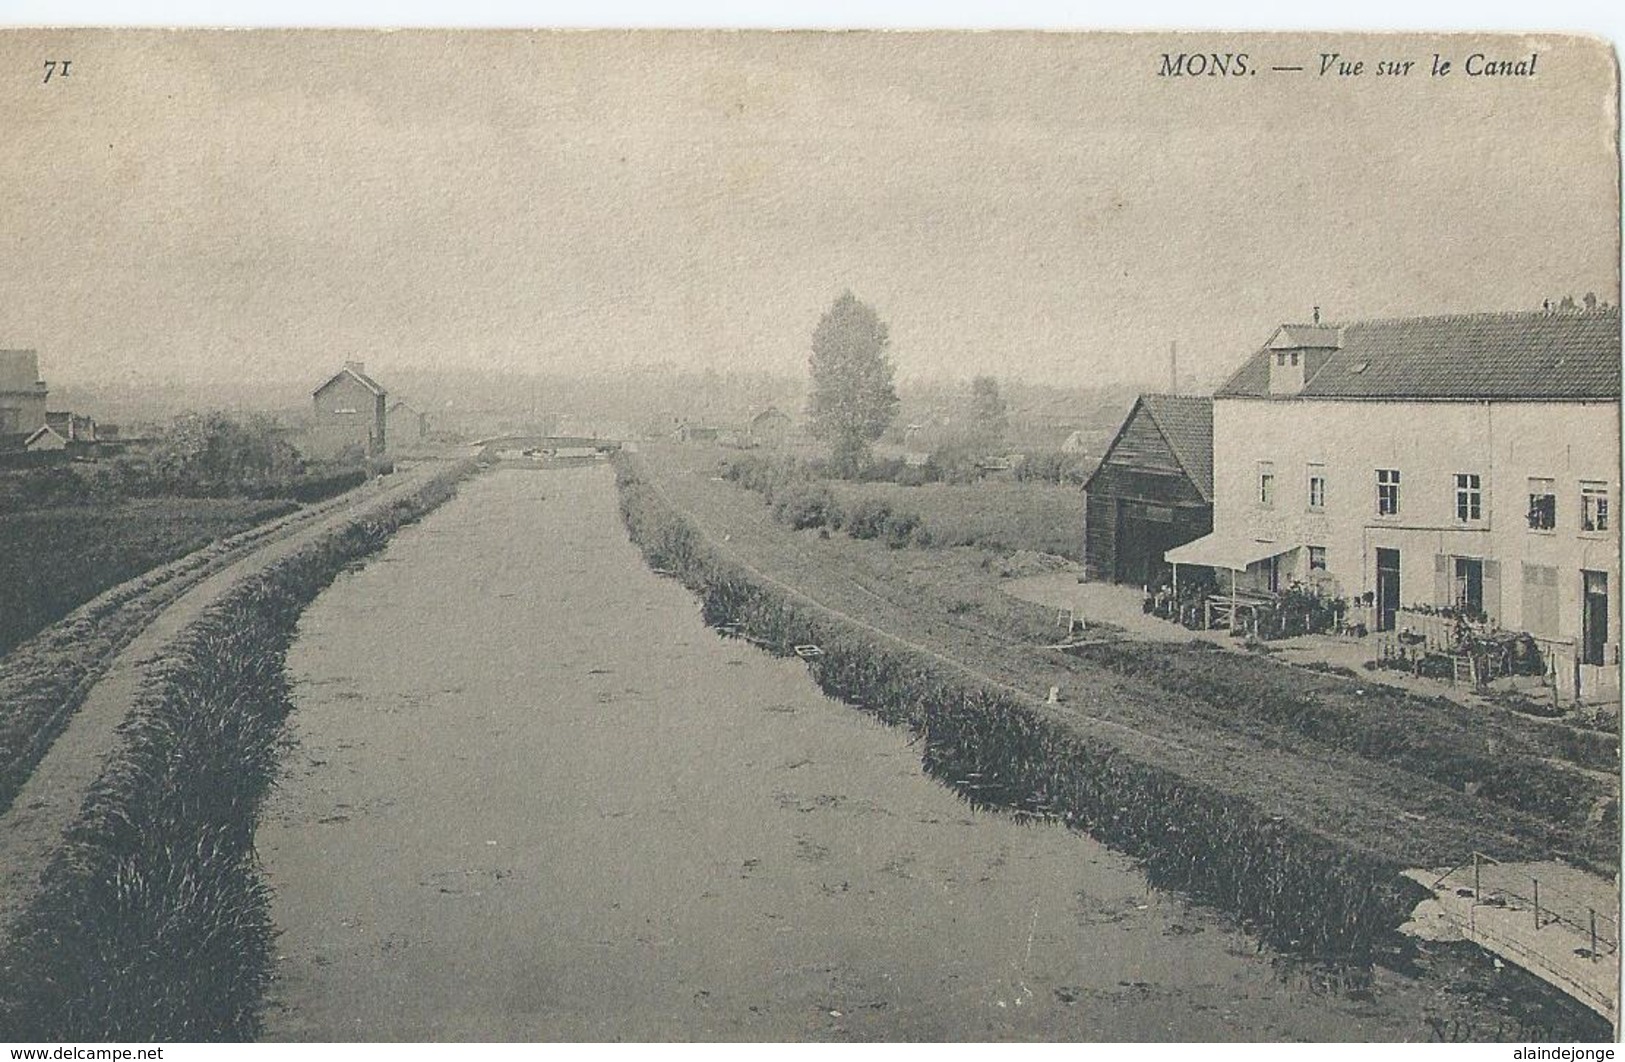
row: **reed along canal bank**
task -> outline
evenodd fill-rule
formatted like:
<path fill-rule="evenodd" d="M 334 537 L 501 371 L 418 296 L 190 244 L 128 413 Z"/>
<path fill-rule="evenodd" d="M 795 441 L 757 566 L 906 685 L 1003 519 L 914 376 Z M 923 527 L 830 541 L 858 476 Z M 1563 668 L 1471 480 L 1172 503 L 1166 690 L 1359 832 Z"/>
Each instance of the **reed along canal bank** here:
<path fill-rule="evenodd" d="M 1063 827 L 975 809 L 926 774 L 911 735 L 820 694 L 800 660 L 777 658 L 706 627 L 693 594 L 650 571 L 622 528 L 609 468 L 497 472 L 467 482 L 453 501 L 395 538 L 367 567 L 342 577 L 306 611 L 287 661 L 294 704 L 282 775 L 257 834 L 279 935 L 265 1023 L 269 1039 L 1433 1039 L 1445 1034 L 1494 1036 L 1498 1021 L 1435 980 L 1377 968 L 1337 977 L 1275 955 L 1224 914 L 1152 887 L 1133 861 Z"/>

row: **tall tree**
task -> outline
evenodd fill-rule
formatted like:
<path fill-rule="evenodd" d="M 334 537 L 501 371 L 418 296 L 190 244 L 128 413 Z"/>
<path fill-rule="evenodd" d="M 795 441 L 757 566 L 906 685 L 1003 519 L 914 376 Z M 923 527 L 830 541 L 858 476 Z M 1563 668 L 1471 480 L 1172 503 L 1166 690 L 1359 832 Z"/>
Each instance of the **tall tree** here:
<path fill-rule="evenodd" d="M 1007 408 L 996 379 L 990 376 L 977 376 L 971 384 L 972 407 L 971 411 L 973 435 L 976 445 L 988 451 L 995 450 L 1002 446 L 1008 427 Z"/>
<path fill-rule="evenodd" d="M 812 388 L 809 408 L 810 432 L 830 445 L 832 464 L 837 475 L 853 476 L 868 459 L 871 443 L 880 437 L 895 416 L 899 401 L 893 383 L 894 368 L 887 354 L 888 329 L 873 309 L 846 290 L 820 319 L 813 335 L 810 368 Z"/>

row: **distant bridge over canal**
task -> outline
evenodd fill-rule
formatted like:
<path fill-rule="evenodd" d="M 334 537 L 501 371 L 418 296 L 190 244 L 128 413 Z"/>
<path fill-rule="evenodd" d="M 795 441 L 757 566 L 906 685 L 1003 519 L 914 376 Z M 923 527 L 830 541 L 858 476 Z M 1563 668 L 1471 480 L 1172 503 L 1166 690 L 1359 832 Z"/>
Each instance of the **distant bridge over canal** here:
<path fill-rule="evenodd" d="M 580 457 L 612 453 L 622 449 L 622 440 L 600 437 L 537 434 L 509 434 L 479 440 L 471 444 L 473 449 L 481 453 L 510 454 L 532 457 Z"/>

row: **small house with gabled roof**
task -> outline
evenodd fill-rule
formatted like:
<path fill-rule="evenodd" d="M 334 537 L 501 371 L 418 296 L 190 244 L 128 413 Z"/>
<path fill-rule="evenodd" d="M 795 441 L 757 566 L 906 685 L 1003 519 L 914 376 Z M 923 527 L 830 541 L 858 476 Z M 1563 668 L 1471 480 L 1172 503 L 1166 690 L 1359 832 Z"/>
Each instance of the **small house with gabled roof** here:
<path fill-rule="evenodd" d="M 791 418 L 775 406 L 770 406 L 751 417 L 749 424 L 749 437 L 753 445 L 770 448 L 782 447 L 787 440 L 791 426 Z"/>
<path fill-rule="evenodd" d="M 331 456 L 357 446 L 368 456 L 379 456 L 386 449 L 387 391 L 379 383 L 366 374 L 364 362 L 346 361 L 344 367 L 312 392 L 314 421 L 307 445 L 313 456 Z"/>
<path fill-rule="evenodd" d="M 1085 485 L 1085 567 L 1089 579 L 1143 585 L 1161 582 L 1164 552 L 1208 534 L 1212 528 L 1213 452 L 1213 403 L 1210 398 L 1146 393 L 1138 398 Z"/>
<path fill-rule="evenodd" d="M 388 433 L 388 447 L 392 452 L 407 451 L 422 445 L 429 435 L 430 427 L 429 417 L 404 400 L 398 399 L 389 405 L 387 413 Z"/>

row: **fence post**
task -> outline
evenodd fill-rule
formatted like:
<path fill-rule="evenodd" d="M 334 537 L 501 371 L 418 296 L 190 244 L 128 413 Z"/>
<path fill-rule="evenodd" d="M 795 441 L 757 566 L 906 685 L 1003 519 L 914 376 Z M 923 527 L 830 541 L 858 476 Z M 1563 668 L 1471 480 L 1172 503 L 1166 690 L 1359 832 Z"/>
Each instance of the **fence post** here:
<path fill-rule="evenodd" d="M 1532 878 L 1533 886 L 1533 896 L 1535 927 L 1536 931 L 1541 927 L 1540 910 L 1539 884 L 1538 879 Z"/>
<path fill-rule="evenodd" d="M 1480 903 L 1480 860 L 1479 853 L 1475 850 L 1473 853 L 1473 870 L 1474 878 L 1473 895 L 1475 904 Z"/>
<path fill-rule="evenodd" d="M 1589 908 L 1589 914 L 1590 936 L 1590 958 L 1592 962 L 1596 962 L 1598 957 L 1597 952 L 1596 925 L 1596 913 L 1594 908 Z"/>

